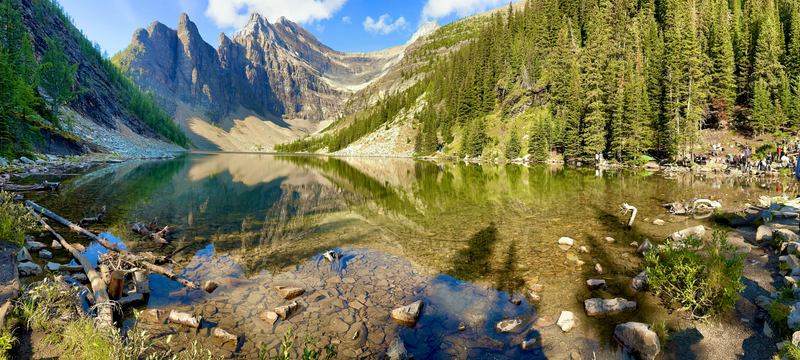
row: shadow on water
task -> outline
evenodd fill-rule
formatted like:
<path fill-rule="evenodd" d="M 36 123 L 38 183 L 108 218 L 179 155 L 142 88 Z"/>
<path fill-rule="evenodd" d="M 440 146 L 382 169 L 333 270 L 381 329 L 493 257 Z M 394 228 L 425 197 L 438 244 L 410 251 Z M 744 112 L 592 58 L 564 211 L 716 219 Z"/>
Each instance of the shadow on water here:
<path fill-rule="evenodd" d="M 494 223 L 493 223 L 472 235 L 468 241 L 467 248 L 460 250 L 453 262 L 452 270 L 447 272 L 448 275 L 467 281 L 474 281 L 487 275 L 492 271 L 488 260 L 493 251 L 492 246 L 497 240 L 497 229 Z"/>
<path fill-rule="evenodd" d="M 497 272 L 498 278 L 499 290 L 508 292 L 512 297 L 514 293 L 519 293 L 525 282 L 517 270 L 517 255 L 518 249 L 517 241 L 513 240 L 510 244 L 506 252 L 506 259 L 503 264 L 503 265 Z"/>

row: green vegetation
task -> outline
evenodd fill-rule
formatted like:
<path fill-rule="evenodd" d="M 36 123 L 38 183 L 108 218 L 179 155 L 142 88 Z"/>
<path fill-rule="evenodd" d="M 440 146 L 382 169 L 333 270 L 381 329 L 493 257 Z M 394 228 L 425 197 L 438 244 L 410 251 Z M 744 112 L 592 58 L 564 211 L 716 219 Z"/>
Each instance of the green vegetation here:
<path fill-rule="evenodd" d="M 4 329 L 0 329 L 0 360 L 9 360 L 10 356 L 9 352 L 17 342 L 16 337 L 11 332 Z"/>
<path fill-rule="evenodd" d="M 663 295 L 671 301 L 678 301 L 696 318 L 709 318 L 733 307 L 739 294 L 744 288 L 741 278 L 743 267 L 743 255 L 736 255 L 733 247 L 727 244 L 727 231 L 717 228 L 703 250 L 706 254 L 697 254 L 696 249 L 704 242 L 691 237 L 680 243 L 668 240 L 664 250 L 659 253 L 651 252 L 645 256 L 645 270 L 649 275 L 648 282 L 657 295 Z"/>
<path fill-rule="evenodd" d="M 786 341 L 785 345 L 777 354 L 773 356 L 772 360 L 800 360 L 800 348 L 794 345 L 790 341 Z"/>
<path fill-rule="evenodd" d="M 21 203 L 13 200 L 14 195 L 11 193 L 0 191 L 0 239 L 4 239 L 23 246 L 25 242 L 25 235 L 28 233 L 37 233 L 43 230 L 34 215 Z"/>
<path fill-rule="evenodd" d="M 800 58 L 800 0 L 731 1 L 715 0 L 647 0 L 636 2 L 625 0 L 606 0 L 588 5 L 576 0 L 529 0 L 521 11 L 499 11 L 489 18 L 452 23 L 431 34 L 432 42 L 412 53 L 401 65 L 406 78 L 422 72 L 428 75 L 411 89 L 389 96 L 366 117 L 355 118 L 331 149 L 338 149 L 366 134 L 390 103 L 408 106 L 408 100 L 427 93 L 425 107 L 436 113 L 434 128 L 445 147 L 450 146 L 465 155 L 487 155 L 495 149 L 473 139 L 457 144 L 474 133 L 475 122 L 486 122 L 487 116 L 496 115 L 500 120 L 487 129 L 496 144 L 499 129 L 512 122 L 529 132 L 528 152 L 540 159 L 555 149 L 567 160 L 589 158 L 601 150 L 611 159 L 626 163 L 644 153 L 659 158 L 677 157 L 700 141 L 702 128 L 732 125 L 744 134 L 777 132 L 800 127 L 800 66 L 795 61 Z M 330 139 L 310 138 L 275 148 L 279 151 L 300 151 L 323 148 Z M 515 119 L 532 107 L 548 116 L 527 117 L 522 125 Z M 460 44 L 457 50 L 446 56 L 435 55 L 433 50 Z"/>
<path fill-rule="evenodd" d="M 790 307 L 778 301 L 775 301 L 771 303 L 769 310 L 770 319 L 774 329 L 780 334 L 784 336 L 790 336 L 792 333 L 788 325 L 787 319 L 791 311 Z"/>
<path fill-rule="evenodd" d="M 303 353 L 300 358 L 303 360 L 314 360 L 323 359 L 327 360 L 332 358 L 336 355 L 334 349 L 334 345 L 327 345 L 322 349 L 325 353 L 324 355 L 316 349 L 316 341 L 312 340 L 310 336 L 306 335 L 306 341 L 303 347 Z M 273 359 L 278 360 L 286 360 L 290 359 L 290 349 L 294 346 L 293 337 L 291 333 L 291 328 L 289 328 L 283 338 L 279 354 Z M 268 349 L 266 344 L 262 343 L 259 352 L 259 360 L 268 360 Z"/>
<path fill-rule="evenodd" d="M 661 346 L 664 347 L 668 338 L 668 331 L 666 327 L 666 323 L 663 321 L 659 321 L 661 322 L 656 322 L 652 324 L 651 325 L 651 329 L 657 334 Z"/>
<path fill-rule="evenodd" d="M 185 134 L 155 102 L 150 94 L 141 92 L 129 79 L 125 77 L 119 68 L 101 54 L 99 47 L 88 40 L 73 24 L 60 5 L 54 0 L 35 0 L 29 5 L 33 10 L 36 21 L 47 26 L 56 26 L 47 22 L 56 19 L 62 21 L 69 32 L 69 37 L 49 39 L 41 60 L 41 64 L 37 64 L 29 31 L 25 24 L 21 13 L 23 9 L 19 0 L 11 0 L 0 3 L 0 32 L 0 156 L 18 157 L 29 150 L 31 142 L 36 141 L 41 129 L 58 132 L 62 129 L 58 119 L 59 107 L 80 95 L 85 90 L 76 90 L 75 79 L 81 65 L 69 56 L 70 52 L 65 50 L 65 45 L 73 39 L 78 43 L 82 55 L 105 72 L 108 81 L 116 92 L 115 96 L 119 98 L 129 112 L 158 134 L 178 145 L 186 147 L 190 142 Z M 49 109 L 38 89 L 40 85 L 52 99 Z M 81 89 L 89 88 L 91 84 L 78 84 Z"/>

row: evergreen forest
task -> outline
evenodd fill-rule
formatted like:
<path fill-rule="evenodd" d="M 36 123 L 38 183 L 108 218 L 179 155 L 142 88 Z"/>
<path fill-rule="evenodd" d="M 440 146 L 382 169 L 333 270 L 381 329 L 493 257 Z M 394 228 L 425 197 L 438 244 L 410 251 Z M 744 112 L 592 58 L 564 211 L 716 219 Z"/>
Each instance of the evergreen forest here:
<path fill-rule="evenodd" d="M 42 141 L 42 130 L 63 134 L 66 138 L 71 136 L 67 131 L 72 125 L 69 117 L 59 117 L 59 108 L 78 98 L 88 85 L 77 80 L 76 74 L 81 64 L 71 59 L 65 49 L 66 39 L 55 36 L 46 40 L 46 51 L 37 59 L 33 51 L 32 36 L 23 19 L 19 0 L 5 0 L 0 3 L 0 156 L 17 157 L 30 151 L 32 142 Z M 79 46 L 82 55 L 105 72 L 107 80 L 120 94 L 120 99 L 129 113 L 137 117 L 151 129 L 173 143 L 185 147 L 189 144 L 189 140 L 168 114 L 157 105 L 151 94 L 140 91 L 107 57 L 102 55 L 99 46 L 91 42 L 73 24 L 60 5 L 54 0 L 33 0 L 32 4 L 37 22 L 45 23 L 48 17 L 56 17 L 64 23 Z"/>
<path fill-rule="evenodd" d="M 569 0 L 528 0 L 523 7 L 508 7 L 486 19 L 448 54 L 440 57 L 435 50 L 443 42 L 455 43 L 452 27 L 463 26 L 458 22 L 445 26 L 432 36 L 433 42 L 410 56 L 429 60 L 424 67 L 426 77 L 405 91 L 391 95 L 366 111 L 358 112 L 346 127 L 276 147 L 278 151 L 315 151 L 324 147 L 333 152 L 388 123 L 399 114 L 415 107 L 415 153 L 428 154 L 443 146 L 462 156 L 497 156 L 486 148 L 503 149 L 501 156 L 511 159 L 528 153 L 535 159 L 545 159 L 555 150 L 567 159 L 590 158 L 599 151 L 624 162 L 648 153 L 659 158 L 674 158 L 701 142 L 703 128 L 733 129 L 745 136 L 776 135 L 800 128 L 800 0 L 603 0 L 592 2 Z"/>

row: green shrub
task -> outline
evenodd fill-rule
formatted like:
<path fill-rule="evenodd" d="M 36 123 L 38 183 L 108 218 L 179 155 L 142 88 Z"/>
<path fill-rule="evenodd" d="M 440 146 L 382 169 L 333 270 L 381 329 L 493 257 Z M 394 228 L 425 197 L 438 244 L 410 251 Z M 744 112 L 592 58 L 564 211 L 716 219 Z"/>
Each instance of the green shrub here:
<path fill-rule="evenodd" d="M 317 350 L 316 345 L 316 341 L 311 339 L 307 334 L 306 341 L 303 347 L 303 353 L 301 356 L 301 360 L 316 360 L 323 359 L 327 360 L 332 358 L 336 355 L 334 349 L 334 345 L 326 345 L 323 349 L 325 352 L 324 358 L 322 353 Z M 289 328 L 283 338 L 279 353 L 275 358 L 275 360 L 286 360 L 290 359 L 290 350 L 294 345 L 293 341 L 294 337 L 291 334 L 291 328 Z M 259 354 L 259 360 L 268 360 L 268 346 L 262 342 Z"/>
<path fill-rule="evenodd" d="M 776 301 L 771 304 L 769 311 L 770 318 L 775 330 L 777 330 L 779 334 L 786 335 L 790 335 L 791 333 L 788 324 L 787 319 L 791 311 L 790 307 L 777 301 Z"/>
<path fill-rule="evenodd" d="M 775 360 L 781 360 L 785 358 L 787 360 L 800 360 L 800 348 L 794 346 L 791 342 L 787 341 L 785 345 L 772 359 Z"/>
<path fill-rule="evenodd" d="M 16 337 L 11 333 L 3 329 L 0 329 L 0 360 L 7 360 L 11 358 L 9 352 L 13 347 L 13 346 L 17 341 Z"/>
<path fill-rule="evenodd" d="M 706 255 L 701 255 L 693 250 L 700 247 L 702 241 L 691 237 L 683 242 L 673 242 L 668 239 L 664 250 L 659 253 L 653 252 L 645 255 L 645 271 L 649 274 L 648 283 L 657 295 L 665 295 L 669 300 L 681 302 L 685 309 L 695 318 L 708 318 L 716 315 L 729 308 L 733 308 L 738 295 L 745 287 L 741 280 L 743 255 L 736 255 L 733 247 L 727 244 L 727 230 L 715 229 L 711 239 L 705 246 Z"/>
<path fill-rule="evenodd" d="M 4 239 L 24 246 L 26 233 L 35 233 L 43 230 L 36 218 L 23 204 L 13 200 L 14 194 L 8 192 L 0 191 L 0 239 Z"/>
<path fill-rule="evenodd" d="M 665 345 L 668 338 L 668 331 L 666 328 L 666 323 L 663 321 L 659 322 L 656 322 L 652 324 L 651 323 L 651 328 L 658 336 L 660 344 L 663 348 Z"/>

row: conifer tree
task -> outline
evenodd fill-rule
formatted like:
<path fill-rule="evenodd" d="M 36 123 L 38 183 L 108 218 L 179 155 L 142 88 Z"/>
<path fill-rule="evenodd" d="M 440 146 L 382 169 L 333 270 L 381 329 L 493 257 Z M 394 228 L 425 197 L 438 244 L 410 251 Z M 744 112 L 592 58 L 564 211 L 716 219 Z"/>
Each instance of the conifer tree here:
<path fill-rule="evenodd" d="M 43 86 L 52 99 L 51 104 L 56 117 L 59 112 L 59 106 L 64 104 L 76 98 L 81 91 L 72 90 L 76 80 L 75 76 L 77 71 L 78 65 L 77 63 L 70 65 L 62 43 L 57 39 L 47 39 L 48 48 L 42 57 L 42 63 L 40 67 L 40 75 Z"/>
<path fill-rule="evenodd" d="M 735 68 L 735 63 L 733 47 L 728 20 L 728 7 L 726 1 L 717 1 L 717 15 L 713 20 L 710 27 L 711 35 L 709 41 L 710 58 L 712 63 L 710 91 L 712 100 L 718 99 L 724 100 L 727 110 L 732 110 L 735 102 L 736 93 Z"/>
<path fill-rule="evenodd" d="M 528 152 L 533 160 L 540 161 L 548 160 L 549 152 L 547 146 L 546 131 L 545 133 L 544 119 L 537 117 L 535 117 L 529 133 Z"/>
<path fill-rule="evenodd" d="M 774 108 L 771 99 L 767 83 L 763 78 L 758 78 L 754 87 L 754 94 L 751 107 L 751 119 L 754 129 L 761 135 L 768 131 L 774 131 L 773 124 L 773 118 Z"/>
<path fill-rule="evenodd" d="M 506 159 L 514 159 L 519 157 L 521 149 L 521 144 L 517 130 L 516 126 L 512 127 L 506 146 L 505 153 Z"/>

